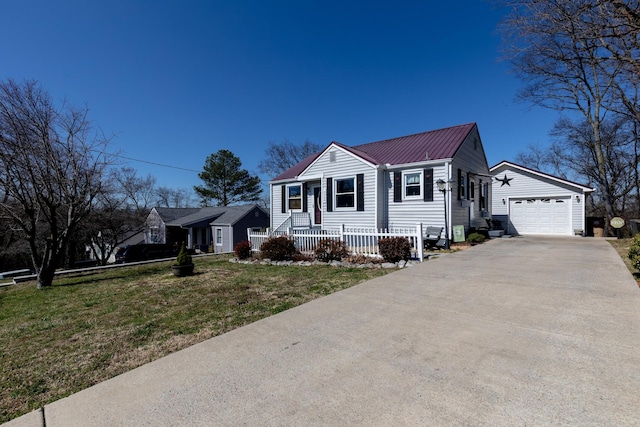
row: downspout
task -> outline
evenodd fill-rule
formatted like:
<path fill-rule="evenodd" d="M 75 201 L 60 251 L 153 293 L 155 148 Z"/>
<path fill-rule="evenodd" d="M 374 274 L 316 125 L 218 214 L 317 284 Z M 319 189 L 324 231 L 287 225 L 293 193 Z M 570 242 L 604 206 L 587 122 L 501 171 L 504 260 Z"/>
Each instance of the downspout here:
<path fill-rule="evenodd" d="M 453 215 L 452 206 L 452 193 L 454 189 L 450 188 L 446 195 L 447 199 L 447 209 L 449 213 L 448 218 L 448 223 L 444 225 L 447 227 L 448 232 L 448 236 L 450 236 L 450 240 L 454 239 L 453 238 L 452 225 L 451 227 Z M 446 182 L 450 184 L 452 177 L 452 162 L 448 162 L 446 169 L 447 173 Z"/>

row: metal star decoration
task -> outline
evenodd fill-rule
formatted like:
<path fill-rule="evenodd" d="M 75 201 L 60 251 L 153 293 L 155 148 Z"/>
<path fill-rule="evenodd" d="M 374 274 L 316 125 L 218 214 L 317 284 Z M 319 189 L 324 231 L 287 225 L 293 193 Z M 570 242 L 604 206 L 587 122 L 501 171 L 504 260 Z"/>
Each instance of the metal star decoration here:
<path fill-rule="evenodd" d="M 507 178 L 507 176 L 505 172 L 504 178 L 495 178 L 496 180 L 501 182 L 501 187 L 505 185 L 505 184 L 509 186 L 510 186 L 510 181 L 514 179 L 512 178 Z"/>

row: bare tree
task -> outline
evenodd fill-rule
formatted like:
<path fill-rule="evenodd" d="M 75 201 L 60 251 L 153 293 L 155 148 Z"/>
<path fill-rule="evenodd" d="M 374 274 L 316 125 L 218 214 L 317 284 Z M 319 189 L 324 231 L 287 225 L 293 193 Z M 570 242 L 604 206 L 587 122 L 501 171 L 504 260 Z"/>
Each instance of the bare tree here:
<path fill-rule="evenodd" d="M 576 122 L 584 121 L 588 126 L 590 136 L 581 140 L 590 154 L 588 158 L 603 204 L 606 216 L 610 218 L 615 215 L 614 203 L 616 195 L 611 185 L 604 185 L 610 177 L 608 155 L 616 151 L 610 146 L 611 140 L 603 135 L 603 124 L 608 114 L 614 115 L 621 90 L 626 92 L 629 83 L 625 81 L 625 62 L 618 60 L 604 40 L 615 40 L 615 34 L 604 38 L 603 28 L 615 27 L 621 8 L 608 7 L 615 2 L 604 0 L 557 0 L 546 2 L 534 0 L 506 0 L 511 12 L 502 24 L 507 54 L 520 78 L 526 83 L 520 94 L 521 98 L 539 106 L 574 113 Z"/>
<path fill-rule="evenodd" d="M 597 35 L 601 44 L 614 61 L 621 65 L 619 77 L 615 81 L 617 93 L 616 97 L 620 105 L 617 112 L 628 115 L 640 123 L 640 107 L 638 101 L 638 94 L 640 87 L 640 0 L 602 0 L 594 2 L 594 6 L 591 10 L 591 18 L 587 25 L 591 28 L 592 34 Z"/>
<path fill-rule="evenodd" d="M 297 145 L 285 138 L 281 143 L 269 142 L 266 150 L 264 159 L 259 162 L 258 166 L 259 172 L 269 175 L 270 178 L 274 178 L 281 173 L 295 165 L 307 157 L 322 150 L 323 147 L 308 140 L 308 138 L 302 145 Z"/>
<path fill-rule="evenodd" d="M 137 210 L 148 210 L 155 203 L 156 195 L 156 178 L 151 175 L 144 177 L 137 176 L 136 170 L 130 167 L 124 167 L 119 171 L 114 174 L 113 178 L 118 184 L 118 190 L 125 198 L 126 204 Z"/>
<path fill-rule="evenodd" d="M 144 229 L 144 221 L 149 212 L 146 207 L 139 206 L 137 197 L 130 198 L 136 193 L 131 194 L 127 188 L 120 186 L 121 171 L 112 171 L 110 177 L 103 186 L 101 191 L 96 197 L 95 207 L 83 223 L 81 235 L 84 243 L 89 246 L 94 259 L 105 265 L 119 245 L 133 235 L 140 232 Z"/>
<path fill-rule="evenodd" d="M 193 192 L 188 189 L 182 188 L 176 188 L 176 189 L 163 186 L 156 188 L 156 205 L 169 208 L 187 208 L 195 205 Z"/>
<path fill-rule="evenodd" d="M 0 207 L 16 229 L 22 233 L 28 241 L 33 265 L 37 273 L 38 288 L 51 286 L 55 270 L 64 255 L 65 249 L 75 229 L 91 210 L 96 196 L 101 191 L 103 175 L 108 164 L 104 152 L 109 140 L 95 133 L 87 117 L 87 109 L 76 109 L 66 103 L 56 106 L 50 96 L 36 81 L 27 81 L 21 84 L 9 79 L 0 83 L 0 187 L 5 195 Z"/>

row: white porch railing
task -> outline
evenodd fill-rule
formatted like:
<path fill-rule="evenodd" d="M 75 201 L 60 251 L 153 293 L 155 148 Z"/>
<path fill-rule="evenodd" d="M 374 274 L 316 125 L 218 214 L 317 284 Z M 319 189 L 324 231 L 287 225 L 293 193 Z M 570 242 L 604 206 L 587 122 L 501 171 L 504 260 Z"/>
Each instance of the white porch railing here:
<path fill-rule="evenodd" d="M 311 228 L 311 217 L 309 213 L 305 212 L 290 212 L 289 216 L 279 225 L 272 232 L 277 235 L 287 233 L 289 229 L 293 228 L 296 229 Z"/>
<path fill-rule="evenodd" d="M 418 223 L 416 227 L 383 229 L 346 227 L 343 225 L 337 230 L 303 229 L 285 228 L 280 225 L 276 231 L 257 232 L 247 229 L 248 239 L 251 243 L 252 250 L 257 252 L 264 241 L 271 237 L 281 235 L 287 235 L 295 241 L 296 247 L 301 253 L 313 253 L 320 240 L 329 238 L 344 241 L 351 255 L 362 255 L 374 257 L 380 257 L 378 243 L 379 239 L 393 237 L 405 237 L 410 241 L 414 257 L 422 261 L 424 256 L 423 251 L 424 238 L 422 225 Z"/>

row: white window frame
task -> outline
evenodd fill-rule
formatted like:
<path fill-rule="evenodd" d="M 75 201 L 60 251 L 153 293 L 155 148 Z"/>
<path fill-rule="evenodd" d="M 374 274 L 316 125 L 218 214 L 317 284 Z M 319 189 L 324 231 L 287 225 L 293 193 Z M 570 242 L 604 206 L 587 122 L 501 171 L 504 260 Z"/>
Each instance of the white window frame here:
<path fill-rule="evenodd" d="M 215 242 L 216 246 L 223 246 L 223 229 L 221 228 L 216 228 L 215 231 Z"/>
<path fill-rule="evenodd" d="M 345 177 L 333 178 L 333 194 L 334 210 L 339 211 L 345 211 L 356 210 L 356 199 L 357 195 L 356 182 L 356 176 L 349 176 Z M 350 179 L 353 183 L 353 192 L 348 192 L 338 193 L 338 183 L 341 181 L 346 181 Z M 338 206 L 338 197 L 342 195 L 348 195 L 351 194 L 353 198 L 353 206 Z"/>
<path fill-rule="evenodd" d="M 402 174 L 402 189 L 403 200 L 423 200 L 424 182 L 424 176 L 422 170 L 412 170 L 410 171 L 404 171 Z M 412 187 L 418 187 L 418 195 L 408 195 L 407 190 L 409 186 L 407 180 L 410 175 L 418 175 L 418 184 L 411 184 Z"/>
<path fill-rule="evenodd" d="M 302 196 L 303 198 L 302 191 L 302 184 L 291 184 L 286 187 L 287 206 L 288 210 L 293 211 L 302 211 L 303 203 Z M 296 187 L 300 188 L 299 189 L 299 196 L 294 196 L 293 198 L 290 194 L 291 190 L 292 189 Z M 300 202 L 300 207 L 298 208 L 292 208 L 291 206 L 291 202 L 292 200 L 296 200 Z"/>

